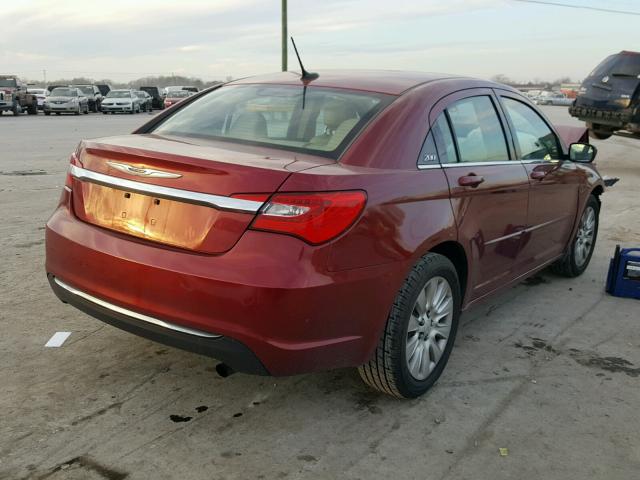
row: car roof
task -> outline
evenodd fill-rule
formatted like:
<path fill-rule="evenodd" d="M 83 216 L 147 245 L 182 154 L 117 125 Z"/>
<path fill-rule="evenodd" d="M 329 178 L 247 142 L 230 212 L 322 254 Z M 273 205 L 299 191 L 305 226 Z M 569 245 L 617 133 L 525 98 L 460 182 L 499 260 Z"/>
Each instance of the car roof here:
<path fill-rule="evenodd" d="M 462 78 L 460 76 L 438 73 L 431 73 L 408 71 L 384 70 L 323 70 L 318 72 L 320 77 L 311 81 L 310 85 L 322 87 L 341 88 L 353 90 L 360 90 L 393 95 L 398 95 L 418 85 L 444 79 Z M 244 78 L 230 82 L 229 85 L 248 84 L 301 85 L 300 73 L 289 71 L 271 74 Z"/>

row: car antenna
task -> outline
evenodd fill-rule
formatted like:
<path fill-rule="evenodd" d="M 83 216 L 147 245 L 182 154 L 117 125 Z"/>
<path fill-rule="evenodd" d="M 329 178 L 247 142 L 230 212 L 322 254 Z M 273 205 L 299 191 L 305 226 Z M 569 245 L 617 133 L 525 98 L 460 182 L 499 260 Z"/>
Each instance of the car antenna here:
<path fill-rule="evenodd" d="M 291 40 L 293 45 L 294 49 L 296 55 L 301 68 L 301 72 L 302 72 L 301 78 L 303 81 L 306 80 L 310 81 L 315 79 L 319 77 L 319 74 L 317 73 L 312 72 L 308 72 L 304 67 L 294 40 L 293 37 L 290 37 Z"/>
<path fill-rule="evenodd" d="M 301 68 L 302 76 L 301 74 L 301 79 L 303 82 L 303 91 L 302 106 L 302 110 L 304 110 L 306 101 L 306 93 L 308 85 L 308 82 L 318 78 L 320 74 L 312 72 L 308 72 L 304 67 L 300 57 L 293 37 L 290 37 L 299 63 Z"/>

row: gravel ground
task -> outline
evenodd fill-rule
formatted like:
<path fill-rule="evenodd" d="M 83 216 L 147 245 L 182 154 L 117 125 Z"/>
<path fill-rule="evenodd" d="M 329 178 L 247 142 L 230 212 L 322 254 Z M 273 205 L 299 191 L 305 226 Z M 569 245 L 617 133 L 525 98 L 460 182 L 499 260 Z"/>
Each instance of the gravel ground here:
<path fill-rule="evenodd" d="M 616 243 L 640 246 L 640 140 L 621 135 L 593 143 L 599 148 L 598 164 L 602 173 L 622 178 L 604 197 L 599 240 L 590 267 L 581 278 L 568 280 L 545 272 L 465 313 L 450 363 L 436 387 L 417 401 L 399 401 L 370 392 L 351 369 L 279 379 L 238 375 L 225 379 L 217 378 L 212 360 L 159 345 L 107 326 L 56 300 L 45 279 L 43 225 L 57 202 L 70 153 L 80 139 L 128 132 L 151 117 L 147 115 L 0 117 L 2 140 L 0 152 L 0 344 L 1 478 L 92 479 L 336 479 L 420 478 L 427 479 L 633 479 L 640 473 L 640 302 L 610 297 L 603 290 L 609 258 Z M 555 123 L 577 124 L 562 107 L 545 107 L 545 111 Z M 43 348 L 55 331 L 73 332 L 62 348 Z"/>

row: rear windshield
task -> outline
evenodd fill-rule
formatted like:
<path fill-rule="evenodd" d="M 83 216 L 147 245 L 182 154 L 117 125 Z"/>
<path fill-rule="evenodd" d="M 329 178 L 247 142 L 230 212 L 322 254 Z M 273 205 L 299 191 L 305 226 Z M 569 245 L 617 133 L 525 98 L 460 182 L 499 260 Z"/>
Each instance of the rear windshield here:
<path fill-rule="evenodd" d="M 596 67 L 590 74 L 590 76 L 618 75 L 619 76 L 636 76 L 640 75 L 640 54 L 630 53 L 622 53 L 609 56 Z"/>
<path fill-rule="evenodd" d="M 640 76 L 640 54 L 620 54 L 618 58 L 613 66 L 611 74 L 615 76 L 631 76 L 635 77 Z"/>
<path fill-rule="evenodd" d="M 173 98 L 180 98 L 187 97 L 191 96 L 192 92 L 186 91 L 171 91 L 168 93 L 168 97 Z"/>
<path fill-rule="evenodd" d="M 93 87 L 89 86 L 79 86 L 75 88 L 77 88 L 80 89 L 83 93 L 88 94 L 94 94 Z"/>
<path fill-rule="evenodd" d="M 369 119 L 392 100 L 391 96 L 373 93 L 363 93 L 327 88 L 295 86 L 265 85 L 238 85 L 224 87 L 214 90 L 182 108 L 170 116 L 152 132 L 156 134 L 229 141 L 239 143 L 261 145 L 325 156 L 337 159 L 349 143 L 358 133 Z"/>
<path fill-rule="evenodd" d="M 131 97 L 131 93 L 132 92 L 128 91 L 111 90 L 107 95 L 107 97 L 114 98 L 129 98 Z"/>
<path fill-rule="evenodd" d="M 0 87 L 16 87 L 17 85 L 17 83 L 15 79 L 9 78 L 4 78 L 0 79 Z"/>
<path fill-rule="evenodd" d="M 57 87 L 59 88 L 54 88 L 52 92 L 51 91 L 51 96 L 58 96 L 73 97 L 77 96 L 77 89 L 75 88 L 71 88 Z"/>

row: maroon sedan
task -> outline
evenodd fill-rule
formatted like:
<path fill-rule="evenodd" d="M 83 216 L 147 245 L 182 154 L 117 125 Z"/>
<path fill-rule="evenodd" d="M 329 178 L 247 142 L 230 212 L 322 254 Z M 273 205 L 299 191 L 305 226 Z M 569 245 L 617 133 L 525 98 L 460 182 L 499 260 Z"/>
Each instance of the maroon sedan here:
<path fill-rule="evenodd" d="M 603 181 L 591 162 L 596 153 L 581 129 L 555 129 L 528 99 L 512 88 L 486 81 L 420 73 L 380 72 L 325 72 L 312 81 L 290 73 L 241 80 L 204 91 L 163 112 L 133 134 L 81 142 L 74 153 L 61 199 L 46 228 L 46 271 L 58 298 L 104 321 L 144 337 L 220 359 L 222 370 L 257 374 L 288 375 L 356 365 L 364 381 L 376 389 L 402 398 L 422 395 L 441 375 L 454 343 L 460 313 L 482 299 L 550 265 L 563 276 L 578 276 L 586 269 L 595 245 Z"/>

